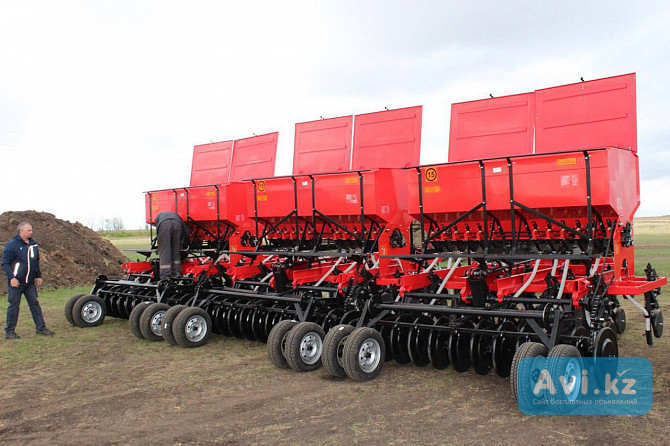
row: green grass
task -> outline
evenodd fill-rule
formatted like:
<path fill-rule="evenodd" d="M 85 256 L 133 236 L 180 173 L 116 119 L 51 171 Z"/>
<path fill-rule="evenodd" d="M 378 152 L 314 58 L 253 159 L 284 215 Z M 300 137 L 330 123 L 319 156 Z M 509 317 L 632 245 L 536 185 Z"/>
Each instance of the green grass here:
<path fill-rule="evenodd" d="M 133 249 L 150 250 L 151 241 L 148 231 L 146 234 L 140 234 L 132 236 L 118 238 L 105 236 L 116 248 L 120 250 L 132 261 L 142 261 L 146 260 L 146 256 L 130 251 L 123 251 L 127 249 Z M 151 258 L 158 257 L 154 253 Z"/>
<path fill-rule="evenodd" d="M 150 235 L 150 230 L 131 230 L 111 231 L 107 231 L 101 230 L 103 231 L 97 231 L 100 235 L 106 238 L 111 239 L 125 238 L 144 237 L 148 238 Z"/>
<path fill-rule="evenodd" d="M 636 235 L 635 239 L 636 255 L 635 268 L 636 276 L 644 276 L 647 263 L 650 263 L 656 270 L 659 276 L 670 276 L 670 234 L 644 234 L 642 235 Z M 670 294 L 670 286 L 666 286 L 661 289 L 666 295 Z"/>
<path fill-rule="evenodd" d="M 65 351 L 74 345 L 77 341 L 73 337 L 63 333 L 64 323 L 64 318 L 62 310 L 67 300 L 74 294 L 87 294 L 91 291 L 91 287 L 80 286 L 79 287 L 39 292 L 39 299 L 45 318 L 48 327 L 57 331 L 57 335 L 52 338 L 35 335 L 35 328 L 25 299 L 21 302 L 19 321 L 16 330 L 22 337 L 20 340 L 0 343 L 0 369 L 14 367 L 26 364 L 37 363 L 47 359 L 58 362 L 61 352 Z M 8 303 L 5 295 L 0 301 L 0 314 L 6 315 Z M 85 334 L 81 332 L 83 337 L 88 338 L 99 336 L 94 329 Z"/>

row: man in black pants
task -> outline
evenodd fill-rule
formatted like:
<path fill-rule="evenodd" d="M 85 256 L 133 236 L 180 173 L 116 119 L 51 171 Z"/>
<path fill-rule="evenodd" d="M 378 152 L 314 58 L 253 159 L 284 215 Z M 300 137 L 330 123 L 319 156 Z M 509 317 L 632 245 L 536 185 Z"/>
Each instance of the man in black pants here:
<path fill-rule="evenodd" d="M 41 308 L 39 304 L 36 286 L 42 286 L 42 278 L 39 263 L 39 255 L 38 246 L 32 237 L 33 229 L 29 222 L 23 222 L 18 225 L 17 232 L 19 233 L 4 246 L 2 254 L 2 267 L 8 279 L 9 284 L 8 295 L 8 304 L 5 333 L 5 339 L 20 339 L 19 335 L 14 332 L 18 320 L 21 295 L 25 295 L 36 327 L 36 334 L 50 336 L 55 333 L 46 327 Z"/>
<path fill-rule="evenodd" d="M 157 216 L 155 222 L 157 230 L 157 238 L 159 262 L 160 267 L 159 276 L 160 280 L 170 279 L 181 275 L 181 260 L 180 249 L 187 244 L 189 233 L 189 228 L 177 214 L 172 212 L 160 212 Z"/>

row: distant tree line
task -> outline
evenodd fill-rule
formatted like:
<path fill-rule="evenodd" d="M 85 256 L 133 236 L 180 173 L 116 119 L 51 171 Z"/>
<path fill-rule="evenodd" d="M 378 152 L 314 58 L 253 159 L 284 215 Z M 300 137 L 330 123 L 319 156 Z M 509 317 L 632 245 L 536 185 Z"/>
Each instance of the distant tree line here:
<path fill-rule="evenodd" d="M 90 228 L 99 231 L 121 231 L 125 229 L 125 227 L 122 218 L 118 217 L 111 218 L 101 218 L 97 220 L 97 223 L 94 218 L 89 218 L 87 225 Z"/>

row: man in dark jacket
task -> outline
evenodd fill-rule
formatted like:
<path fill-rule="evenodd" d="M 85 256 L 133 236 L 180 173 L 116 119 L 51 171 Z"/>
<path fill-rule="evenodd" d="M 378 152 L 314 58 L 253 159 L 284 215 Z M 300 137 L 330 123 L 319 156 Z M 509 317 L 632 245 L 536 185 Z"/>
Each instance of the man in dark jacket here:
<path fill-rule="evenodd" d="M 186 246 L 189 235 L 189 228 L 177 214 L 172 212 L 160 212 L 156 217 L 157 238 L 159 262 L 160 267 L 159 278 L 161 280 L 173 278 L 181 275 L 181 256 L 180 252 L 181 248 Z"/>
<path fill-rule="evenodd" d="M 18 224 L 18 235 L 13 238 L 4 246 L 2 256 L 2 267 L 9 281 L 8 292 L 8 304 L 5 333 L 5 339 L 18 339 L 19 335 L 14 332 L 18 321 L 21 294 L 25 295 L 36 327 L 36 334 L 49 336 L 55 334 L 50 330 L 46 328 L 41 308 L 39 304 L 36 286 L 42 286 L 41 272 L 39 265 L 39 253 L 37 244 L 32 238 L 32 226 L 26 222 Z"/>

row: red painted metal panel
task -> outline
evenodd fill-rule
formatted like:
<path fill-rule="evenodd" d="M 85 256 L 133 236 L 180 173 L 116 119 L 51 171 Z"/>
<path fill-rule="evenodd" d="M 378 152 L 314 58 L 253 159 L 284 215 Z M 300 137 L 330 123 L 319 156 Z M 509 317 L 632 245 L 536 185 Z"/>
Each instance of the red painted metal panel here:
<path fill-rule="evenodd" d="M 265 219 L 282 218 L 295 209 L 297 196 L 298 215 L 308 218 L 312 216 L 312 180 L 314 183 L 314 206 L 320 212 L 332 218 L 357 221 L 361 213 L 361 199 L 363 199 L 363 208 L 366 217 L 374 217 L 382 221 L 388 221 L 396 217 L 398 213 L 406 209 L 407 203 L 404 171 L 393 169 L 381 169 L 363 172 L 361 177 L 356 172 L 315 175 L 312 179 L 308 176 L 296 176 L 295 180 L 291 177 L 278 177 L 257 182 L 256 200 L 259 217 Z M 247 195 L 249 209 L 254 209 L 254 198 L 252 190 L 251 195 Z M 361 180 L 363 185 L 363 197 L 361 197 Z"/>
<path fill-rule="evenodd" d="M 309 177 L 296 177 L 295 180 L 291 177 L 279 177 L 256 181 L 256 197 L 254 197 L 253 190 L 247 195 L 248 205 L 248 209 L 250 209 L 250 217 L 252 217 L 256 205 L 257 207 L 258 216 L 262 218 L 271 218 L 275 217 L 280 218 L 285 216 L 295 209 L 296 206 L 294 185 L 301 185 L 304 181 L 306 188 L 309 183 Z M 311 199 L 305 194 L 298 194 L 298 201 L 297 205 L 298 209 L 309 209 L 311 212 Z"/>
<path fill-rule="evenodd" d="M 536 153 L 545 153 L 566 150 L 612 146 L 637 151 L 635 73 L 573 84 L 535 91 L 537 116 L 536 127 Z"/>
<path fill-rule="evenodd" d="M 274 175 L 278 137 L 278 132 L 236 140 L 235 139 L 231 167 L 230 181 L 234 182 L 252 178 L 270 177 Z"/>
<path fill-rule="evenodd" d="M 218 230 L 225 230 L 225 226 L 221 229 L 222 225 L 228 224 L 235 226 L 241 225 L 247 218 L 247 201 L 243 197 L 253 194 L 252 182 L 237 182 L 220 185 L 208 185 L 178 188 L 148 192 L 145 197 L 146 215 L 146 222 L 153 224 L 158 213 L 165 211 L 175 212 L 185 221 L 195 221 L 215 234 Z"/>
<path fill-rule="evenodd" d="M 145 196 L 146 223 L 153 224 L 158 213 L 165 211 L 174 212 L 178 214 L 182 219 L 186 220 L 187 215 L 186 194 L 184 188 L 176 188 L 147 192 Z"/>
<path fill-rule="evenodd" d="M 450 162 L 528 154 L 532 154 L 533 147 L 534 93 L 525 93 L 516 95 L 452 104 L 451 115 L 449 150 L 448 158 Z"/>
<path fill-rule="evenodd" d="M 296 124 L 293 166 L 293 175 L 345 171 L 350 170 L 353 115 L 343 117 L 327 119 Z"/>
<path fill-rule="evenodd" d="M 252 183 L 230 183 L 218 186 L 206 186 L 190 187 L 186 189 L 188 193 L 188 217 L 198 222 L 216 222 L 217 218 L 223 223 L 227 223 L 235 226 L 240 224 L 245 218 L 247 211 L 247 201 L 239 198 L 253 192 Z"/>
<path fill-rule="evenodd" d="M 514 195 L 516 201 L 558 220 L 578 219 L 585 225 L 587 214 L 586 164 L 583 152 L 523 156 L 512 159 Z M 594 207 L 603 218 L 619 219 L 624 223 L 631 220 L 639 204 L 639 176 L 637 155 L 632 151 L 610 148 L 604 150 L 590 151 L 591 200 Z M 481 173 L 478 162 L 457 163 L 421 167 L 423 200 L 423 208 L 426 215 L 440 223 L 451 221 L 482 202 Z M 487 160 L 483 163 L 486 180 L 486 209 L 497 216 L 504 226 L 508 225 L 510 202 L 509 170 L 506 159 Z M 409 213 L 418 219 L 420 214 L 417 172 L 408 169 L 407 183 L 409 190 Z M 465 221 L 476 221 L 482 214 L 478 212 Z M 525 215 L 530 220 L 536 217 Z"/>
<path fill-rule="evenodd" d="M 366 169 L 406 167 L 419 164 L 420 156 L 422 106 L 405 108 L 360 115 L 356 115 L 355 120 L 354 141 L 352 159 L 352 170 Z"/>
<path fill-rule="evenodd" d="M 203 185 L 228 183 L 230 172 L 230 165 L 233 145 L 233 141 L 220 142 L 200 145 L 194 147 L 191 173 L 190 186 L 198 186 Z"/>

